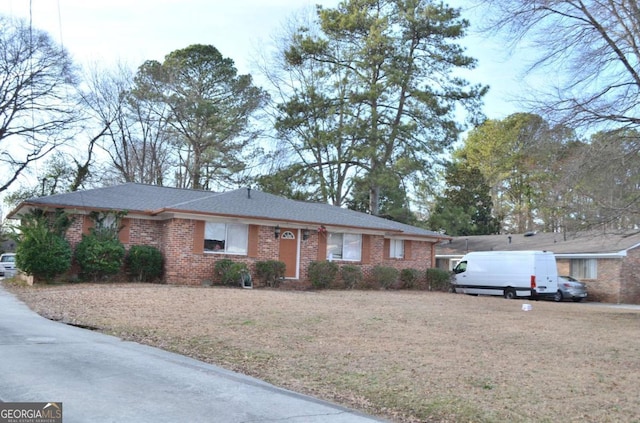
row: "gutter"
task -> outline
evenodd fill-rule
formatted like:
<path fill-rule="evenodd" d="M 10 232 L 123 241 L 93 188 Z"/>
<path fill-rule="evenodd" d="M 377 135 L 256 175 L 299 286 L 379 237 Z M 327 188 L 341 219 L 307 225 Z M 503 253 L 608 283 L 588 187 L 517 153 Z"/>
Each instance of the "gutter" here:
<path fill-rule="evenodd" d="M 619 259 L 623 258 L 627 256 L 627 250 L 621 250 L 623 251 L 612 253 L 554 253 L 555 258 L 572 259 Z M 436 258 L 453 259 L 461 258 L 466 253 L 461 253 L 457 254 L 436 254 Z"/>
<path fill-rule="evenodd" d="M 558 254 L 554 253 L 556 258 L 579 259 L 614 259 L 619 259 L 623 258 L 627 256 L 627 250 L 623 250 L 615 253 L 566 253 Z"/>

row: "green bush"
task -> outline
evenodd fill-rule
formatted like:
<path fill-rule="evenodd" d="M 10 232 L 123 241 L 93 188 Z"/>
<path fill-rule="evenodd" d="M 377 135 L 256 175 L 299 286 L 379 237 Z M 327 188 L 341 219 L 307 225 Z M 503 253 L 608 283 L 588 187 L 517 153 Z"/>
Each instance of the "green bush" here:
<path fill-rule="evenodd" d="M 72 261 L 72 250 L 68 242 L 60 236 L 49 232 L 41 238 L 37 238 L 25 236 L 17 246 L 16 253 L 16 267 L 28 275 L 32 275 L 36 278 L 43 279 L 47 282 L 51 282 L 55 277 L 64 273 L 70 269 Z"/>
<path fill-rule="evenodd" d="M 399 271 L 393 267 L 379 266 L 375 266 L 372 270 L 372 276 L 376 284 L 385 289 L 392 288 L 396 283 L 398 279 L 399 275 Z"/>
<path fill-rule="evenodd" d="M 343 265 L 340 270 L 344 288 L 348 289 L 352 289 L 357 286 L 361 285 L 363 278 L 363 273 L 361 267 L 354 265 Z"/>
<path fill-rule="evenodd" d="M 405 268 L 400 271 L 400 277 L 399 275 L 400 283 L 400 288 L 409 289 L 414 289 L 418 286 L 420 279 L 420 271 L 416 269 L 409 268 Z"/>
<path fill-rule="evenodd" d="M 214 274 L 216 278 L 217 282 L 224 284 L 225 275 L 229 273 L 229 271 L 234 263 L 232 259 L 220 259 L 215 262 L 214 269 Z"/>
<path fill-rule="evenodd" d="M 127 274 L 134 280 L 141 282 L 149 282 L 158 278 L 162 275 L 163 267 L 163 258 L 161 253 L 156 247 L 141 245 L 135 245 L 130 248 L 125 260 L 126 264 Z"/>
<path fill-rule="evenodd" d="M 451 278 L 452 276 L 450 272 L 441 269 L 433 268 L 429 268 L 426 272 L 426 277 L 429 290 L 433 291 L 437 291 L 448 292 L 451 287 Z"/>
<path fill-rule="evenodd" d="M 82 239 L 76 247 L 75 252 L 76 260 L 81 269 L 81 274 L 86 278 L 97 281 L 118 273 L 122 267 L 126 251 L 122 243 L 116 237 L 105 237 L 99 236 L 92 232 L 90 235 L 83 235 Z"/>
<path fill-rule="evenodd" d="M 12 227 L 14 231 L 10 236 L 17 242 L 16 255 L 16 267 L 27 274 L 46 281 L 51 282 L 55 277 L 64 273 L 71 267 L 72 259 L 72 250 L 69 244 L 64 238 L 64 234 L 73 221 L 63 210 L 57 210 L 51 213 L 41 209 L 36 209 L 22 216 L 20 225 Z"/>
<path fill-rule="evenodd" d="M 256 275 L 263 285 L 269 287 L 277 287 L 284 278 L 285 274 L 286 266 L 284 262 L 273 260 L 269 260 L 267 261 L 259 261 L 255 263 L 256 271 Z"/>
<path fill-rule="evenodd" d="M 214 268 L 214 272 L 219 282 L 224 285 L 229 286 L 241 286 L 244 275 L 249 274 L 249 269 L 245 263 L 235 262 L 230 259 L 221 259 L 216 262 Z"/>
<path fill-rule="evenodd" d="M 331 283 L 335 281 L 339 268 L 336 263 L 327 261 L 314 261 L 309 264 L 308 271 L 308 277 L 313 287 L 317 289 L 324 289 L 330 286 Z"/>

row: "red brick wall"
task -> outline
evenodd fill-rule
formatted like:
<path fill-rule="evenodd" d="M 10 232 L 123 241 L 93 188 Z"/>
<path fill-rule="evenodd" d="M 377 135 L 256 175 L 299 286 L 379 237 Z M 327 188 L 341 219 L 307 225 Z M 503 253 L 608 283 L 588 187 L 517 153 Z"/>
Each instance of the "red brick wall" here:
<path fill-rule="evenodd" d="M 580 278 L 581 281 L 587 283 L 588 301 L 615 303 L 624 302 L 621 297 L 622 269 L 628 259 L 617 259 L 613 258 L 607 259 L 602 258 L 597 260 L 597 277 L 594 279 L 588 279 Z M 557 259 L 558 275 L 570 275 L 571 263 L 571 259 Z"/>
<path fill-rule="evenodd" d="M 635 248 L 637 249 L 630 250 L 621 267 L 620 274 L 621 285 L 620 290 L 620 303 L 640 304 L 640 248 Z"/>
<path fill-rule="evenodd" d="M 571 266 L 570 259 L 556 259 L 556 260 L 558 275 L 571 275 Z"/>
<path fill-rule="evenodd" d="M 196 220 L 172 219 L 164 221 L 128 218 L 130 228 L 128 248 L 132 245 L 150 245 L 159 249 L 165 258 L 165 282 L 173 284 L 199 285 L 206 281 L 214 280 L 214 270 L 215 262 L 223 258 L 245 263 L 253 270 L 255 261 L 278 260 L 279 252 L 279 240 L 273 236 L 273 228 L 269 226 L 258 226 L 259 243 L 256 250 L 258 256 L 252 257 L 194 251 L 194 243 Z M 360 265 L 365 276 L 370 276 L 373 268 L 378 265 L 393 267 L 399 269 L 412 268 L 424 271 L 431 266 L 432 243 L 411 240 L 411 246 L 405 249 L 408 254 L 404 259 L 385 258 L 384 247 L 384 238 L 380 236 L 369 236 L 370 252 L 366 263 L 335 260 L 339 264 L 353 264 Z M 324 257 L 324 253 L 318 251 L 319 237 L 326 237 L 326 234 L 312 231 L 306 241 L 300 237 L 300 286 L 308 286 L 307 272 L 310 262 L 317 261 L 320 256 Z M 66 235 L 73 248 L 81 239 L 83 218 L 76 218 Z"/>
<path fill-rule="evenodd" d="M 621 279 L 621 268 L 623 263 L 623 259 L 597 259 L 597 279 L 584 279 L 583 282 L 587 283 L 588 299 L 592 301 L 614 303 L 619 303 L 621 299 L 620 297 Z"/>
<path fill-rule="evenodd" d="M 421 241 L 411 241 L 411 246 L 409 249 L 405 244 L 405 249 L 410 251 L 410 257 L 406 257 L 402 259 L 388 258 L 388 250 L 385 255 L 385 244 L 383 236 L 375 236 L 371 235 L 369 240 L 370 250 L 368 263 L 355 262 L 351 261 L 334 260 L 338 265 L 350 264 L 359 265 L 363 272 L 365 278 L 370 277 L 372 273 L 372 269 L 377 266 L 383 266 L 392 267 L 400 270 L 406 268 L 411 268 L 423 271 L 431 267 L 431 250 L 432 243 Z M 316 261 L 318 256 L 317 251 L 317 243 L 314 239 L 319 235 L 312 235 L 308 241 L 312 241 L 307 248 L 308 259 L 301 260 L 301 279 L 306 279 L 308 266 L 311 261 Z M 325 236 L 321 234 L 318 236 Z"/>
<path fill-rule="evenodd" d="M 163 244 L 162 241 L 162 230 L 163 222 L 151 220 L 133 219 L 128 219 L 130 227 L 129 244 L 124 246 L 135 245 L 148 245 L 160 249 Z"/>
<path fill-rule="evenodd" d="M 75 249 L 75 246 L 81 241 L 82 237 L 84 221 L 84 215 L 75 215 L 72 222 L 71 226 L 67 229 L 66 236 L 67 241 L 71 244 L 72 249 Z"/>
<path fill-rule="evenodd" d="M 160 248 L 165 258 L 165 279 L 167 283 L 176 284 L 199 285 L 207 281 L 215 281 L 214 268 L 217 261 L 221 259 L 229 259 L 247 264 L 249 269 L 253 269 L 255 261 L 278 260 L 278 241 L 273 235 L 273 229 L 269 226 L 262 226 L 258 227 L 259 238 L 261 241 L 258 245 L 256 257 L 243 256 L 209 252 L 194 251 L 194 240 L 196 225 L 196 220 L 173 219 L 163 222 L 162 232 L 163 246 Z"/>

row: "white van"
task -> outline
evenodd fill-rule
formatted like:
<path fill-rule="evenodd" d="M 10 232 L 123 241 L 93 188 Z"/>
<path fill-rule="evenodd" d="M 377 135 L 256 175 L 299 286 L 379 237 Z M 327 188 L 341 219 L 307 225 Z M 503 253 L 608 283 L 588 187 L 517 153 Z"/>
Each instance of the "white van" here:
<path fill-rule="evenodd" d="M 466 294 L 501 295 L 508 299 L 520 297 L 530 297 L 534 298 L 547 297 L 553 297 L 558 289 L 558 278 L 556 261 L 553 253 L 544 251 L 492 251 L 488 252 L 472 252 L 465 255 L 454 269 L 454 278 L 452 284 L 453 291 Z"/>

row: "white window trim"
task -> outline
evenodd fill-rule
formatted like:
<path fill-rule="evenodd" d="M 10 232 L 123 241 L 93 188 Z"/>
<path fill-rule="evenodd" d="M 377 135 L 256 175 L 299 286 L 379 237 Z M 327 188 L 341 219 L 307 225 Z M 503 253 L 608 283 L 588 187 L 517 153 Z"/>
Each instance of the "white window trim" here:
<path fill-rule="evenodd" d="M 337 261 L 360 262 L 362 259 L 362 234 L 348 233 L 331 232 L 327 234 L 327 238 L 332 233 L 342 235 L 342 246 L 341 251 L 342 253 L 340 258 L 335 258 L 330 256 L 329 249 L 329 244 L 327 243 L 326 259 L 329 261 L 337 260 Z M 348 236 L 357 236 L 359 239 L 359 250 L 357 253 L 357 257 L 353 258 L 345 258 L 345 248 L 346 242 L 345 238 Z"/>
<path fill-rule="evenodd" d="M 208 240 L 207 235 L 207 225 L 224 225 L 225 234 L 224 245 L 224 249 L 218 250 L 214 250 L 208 249 L 203 245 L 203 250 L 205 254 L 216 254 L 237 255 L 244 256 L 248 255 L 248 229 L 249 225 L 245 224 L 238 223 L 232 222 L 223 222 L 205 221 L 205 232 L 203 242 L 203 244 Z M 229 245 L 229 226 L 231 225 L 240 226 L 244 227 L 245 231 L 242 248 L 242 251 L 228 251 L 227 249 Z"/>
<path fill-rule="evenodd" d="M 389 257 L 395 259 L 404 259 L 405 257 L 405 249 L 404 240 L 402 239 L 390 239 L 389 246 Z M 397 255 L 397 249 L 398 251 L 397 245 L 400 244 L 401 248 L 401 255 Z"/>

